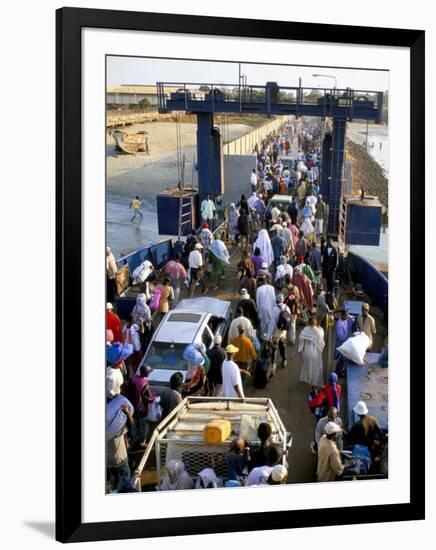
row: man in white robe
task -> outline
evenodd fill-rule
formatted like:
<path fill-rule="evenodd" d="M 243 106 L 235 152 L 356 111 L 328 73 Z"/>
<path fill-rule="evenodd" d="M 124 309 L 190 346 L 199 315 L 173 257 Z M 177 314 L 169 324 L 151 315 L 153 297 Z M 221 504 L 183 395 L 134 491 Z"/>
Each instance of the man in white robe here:
<path fill-rule="evenodd" d="M 242 308 L 238 307 L 235 313 L 235 317 L 230 325 L 227 339 L 230 342 L 239 336 L 238 326 L 242 326 L 244 330 L 244 335 L 251 339 L 253 341 L 256 335 L 256 332 L 253 327 L 252 322 L 248 318 L 244 316 L 244 312 Z"/>
<path fill-rule="evenodd" d="M 206 194 L 205 198 L 201 204 L 201 214 L 203 222 L 207 223 L 210 228 L 213 229 L 213 224 L 216 212 L 216 208 L 214 202 L 211 198 L 209 194 Z"/>
<path fill-rule="evenodd" d="M 260 335 L 263 340 L 267 340 L 271 339 L 274 331 L 273 314 L 276 303 L 275 291 L 273 286 L 265 282 L 265 278 L 261 277 L 259 279 L 256 296 L 256 302 L 259 314 L 260 324 Z"/>
<path fill-rule="evenodd" d="M 300 373 L 300 381 L 305 382 L 313 386 L 320 387 L 324 384 L 323 375 L 323 364 L 322 353 L 325 345 L 324 338 L 324 330 L 320 327 L 318 327 L 316 318 L 312 318 L 309 326 L 305 327 L 300 334 L 299 339 L 298 353 L 303 360 L 303 364 Z"/>

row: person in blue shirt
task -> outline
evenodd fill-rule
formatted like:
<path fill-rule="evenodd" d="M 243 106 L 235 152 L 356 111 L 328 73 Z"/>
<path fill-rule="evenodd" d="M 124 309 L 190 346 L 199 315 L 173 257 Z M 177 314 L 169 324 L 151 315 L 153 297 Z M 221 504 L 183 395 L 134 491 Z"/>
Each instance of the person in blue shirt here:
<path fill-rule="evenodd" d="M 283 240 L 279 234 L 275 231 L 272 233 L 271 242 L 271 246 L 273 251 L 274 259 L 274 265 L 276 269 L 279 264 L 280 264 L 280 257 L 285 253 Z"/>
<path fill-rule="evenodd" d="M 309 263 L 317 279 L 318 284 L 321 278 L 321 253 L 317 246 L 315 241 L 313 241 L 311 247 L 309 258 Z"/>
<path fill-rule="evenodd" d="M 340 317 L 336 323 L 336 339 L 335 350 L 336 369 L 335 371 L 338 377 L 344 377 L 345 374 L 346 360 L 342 354 L 337 351 L 337 348 L 341 346 L 351 335 L 353 325 L 355 321 L 354 317 L 350 316 L 346 310 L 342 310 L 340 313 Z"/>
<path fill-rule="evenodd" d="M 261 225 L 263 222 L 263 218 L 266 206 L 261 194 L 259 194 L 258 199 L 255 204 L 254 208 L 255 208 L 258 214 Z"/>
<path fill-rule="evenodd" d="M 236 437 L 231 441 L 229 452 L 225 453 L 225 458 L 227 467 L 228 477 L 229 480 L 235 480 L 241 482 L 248 476 L 248 468 L 250 461 L 249 449 L 245 441 L 240 437 Z"/>

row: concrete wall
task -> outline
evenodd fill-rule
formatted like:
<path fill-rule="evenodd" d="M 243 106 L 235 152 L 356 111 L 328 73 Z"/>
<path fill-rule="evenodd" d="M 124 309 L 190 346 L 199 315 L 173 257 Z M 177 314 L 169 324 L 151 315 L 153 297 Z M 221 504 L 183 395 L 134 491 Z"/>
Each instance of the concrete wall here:
<path fill-rule="evenodd" d="M 150 105 L 158 106 L 158 99 L 157 94 L 131 93 L 107 93 L 106 98 L 106 104 L 125 105 L 138 105 L 142 99 L 147 99 Z"/>
<path fill-rule="evenodd" d="M 239 201 L 241 194 L 245 194 L 247 198 L 251 195 L 250 180 L 250 176 L 252 169 L 256 167 L 256 155 L 252 154 L 246 155 L 234 155 L 224 154 L 224 191 L 226 204 L 233 202 L 236 204 Z"/>
<path fill-rule="evenodd" d="M 255 144 L 261 142 L 268 134 L 277 129 L 292 118 L 294 117 L 280 116 L 260 127 L 223 146 L 224 160 L 224 185 L 225 201 L 227 204 L 233 202 L 236 204 L 239 201 L 241 194 L 245 194 L 247 198 L 251 195 L 250 176 L 253 168 L 256 168 L 256 155 L 253 153 Z"/>
<path fill-rule="evenodd" d="M 169 113 L 164 113 L 162 114 L 157 111 L 153 111 L 145 110 L 137 113 L 133 112 L 127 113 L 108 112 L 106 124 L 107 128 L 125 127 L 126 126 L 147 122 L 152 122 L 166 120 L 172 120 L 177 113 L 176 111 Z"/>
<path fill-rule="evenodd" d="M 223 149 L 224 155 L 244 155 L 251 154 L 254 149 L 256 143 L 258 143 L 274 130 L 276 130 L 288 120 L 289 121 L 294 117 L 286 116 L 280 116 L 258 128 L 231 142 L 224 145 Z"/>

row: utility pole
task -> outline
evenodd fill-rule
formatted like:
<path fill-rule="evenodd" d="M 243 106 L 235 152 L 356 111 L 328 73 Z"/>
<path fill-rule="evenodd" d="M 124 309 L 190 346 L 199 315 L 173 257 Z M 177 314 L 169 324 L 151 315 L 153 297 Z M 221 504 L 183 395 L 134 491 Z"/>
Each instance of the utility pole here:
<path fill-rule="evenodd" d="M 370 121 L 366 120 L 366 132 L 365 145 L 365 149 L 367 153 L 368 151 L 368 132 L 369 122 Z"/>
<path fill-rule="evenodd" d="M 242 111 L 242 106 L 241 87 L 241 63 L 238 63 L 239 75 L 238 81 L 239 87 L 239 101 L 240 115 Z"/>

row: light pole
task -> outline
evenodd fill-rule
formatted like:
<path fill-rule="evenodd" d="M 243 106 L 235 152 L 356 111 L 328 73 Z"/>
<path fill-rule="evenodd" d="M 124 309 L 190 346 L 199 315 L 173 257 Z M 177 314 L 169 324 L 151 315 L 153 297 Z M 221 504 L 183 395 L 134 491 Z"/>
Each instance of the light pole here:
<path fill-rule="evenodd" d="M 324 74 L 313 74 L 312 76 L 316 78 L 319 77 L 329 78 L 334 79 L 335 85 L 334 84 L 334 89 L 338 88 L 337 87 L 337 80 L 336 76 L 332 75 Z"/>
<path fill-rule="evenodd" d="M 238 74 L 239 72 L 238 78 L 239 96 L 239 108 L 240 114 L 242 111 L 242 106 L 241 87 L 241 63 L 239 63 L 238 66 Z"/>
<path fill-rule="evenodd" d="M 242 111 L 241 105 L 242 99 L 242 92 L 245 98 L 246 100 L 247 98 L 247 89 L 246 91 L 247 85 L 247 76 L 241 72 L 242 68 L 242 66 L 240 62 L 239 65 L 239 93 L 240 107 L 240 111 Z"/>
<path fill-rule="evenodd" d="M 334 91 L 333 95 L 335 95 L 335 91 L 337 88 L 337 80 L 336 76 L 327 74 L 322 74 L 314 73 L 316 74 L 312 74 L 312 77 L 316 78 L 320 77 L 329 78 L 334 80 L 334 86 L 333 91 Z M 325 134 L 327 126 L 327 122 L 325 118 L 324 123 L 324 134 Z"/>

